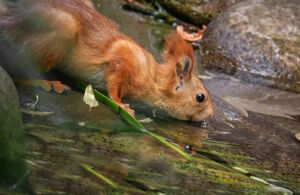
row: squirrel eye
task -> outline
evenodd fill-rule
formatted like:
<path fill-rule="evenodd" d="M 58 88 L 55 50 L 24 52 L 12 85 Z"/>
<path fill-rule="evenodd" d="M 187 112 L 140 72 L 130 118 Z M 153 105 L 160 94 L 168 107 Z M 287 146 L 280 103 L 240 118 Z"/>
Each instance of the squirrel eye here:
<path fill-rule="evenodd" d="M 196 98 L 197 102 L 203 102 L 205 98 L 205 95 L 201 93 L 197 93 L 199 94 L 196 94 Z"/>

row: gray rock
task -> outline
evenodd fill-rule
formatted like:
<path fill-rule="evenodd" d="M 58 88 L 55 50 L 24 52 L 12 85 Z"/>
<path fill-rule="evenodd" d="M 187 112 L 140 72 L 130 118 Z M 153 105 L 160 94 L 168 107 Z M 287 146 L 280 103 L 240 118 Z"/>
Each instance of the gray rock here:
<path fill-rule="evenodd" d="M 203 63 L 206 67 L 214 69 L 220 69 L 243 79 L 281 88 L 300 92 L 300 2 L 297 0 L 247 0 L 234 5 L 225 12 L 221 14 L 209 24 L 202 41 L 203 51 L 204 56 Z"/>
<path fill-rule="evenodd" d="M 193 23 L 193 24 L 200 25 L 208 23 L 210 21 L 220 13 L 225 10 L 230 6 L 242 0 L 209 0 L 211 1 L 203 0 L 156 0 L 172 14 L 178 17 L 182 20 Z"/>
<path fill-rule="evenodd" d="M 25 167 L 24 158 L 24 144 L 23 139 L 24 135 L 22 122 L 21 115 L 19 107 L 19 102 L 18 95 L 16 91 L 15 87 L 12 81 L 8 75 L 0 65 L 0 68 L 0 130 L 0 164 L 1 168 L 0 181 L 0 187 L 8 187 L 9 189 L 13 189 L 20 188 L 26 179 L 27 172 Z"/>

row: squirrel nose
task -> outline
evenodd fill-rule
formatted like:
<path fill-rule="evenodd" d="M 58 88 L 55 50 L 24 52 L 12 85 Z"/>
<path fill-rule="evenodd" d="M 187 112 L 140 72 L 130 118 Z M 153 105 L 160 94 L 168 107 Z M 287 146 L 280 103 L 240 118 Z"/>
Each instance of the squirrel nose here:
<path fill-rule="evenodd" d="M 201 103 L 202 102 L 204 101 L 205 97 L 206 96 L 202 93 L 198 93 L 197 92 L 196 97 L 197 102 Z"/>

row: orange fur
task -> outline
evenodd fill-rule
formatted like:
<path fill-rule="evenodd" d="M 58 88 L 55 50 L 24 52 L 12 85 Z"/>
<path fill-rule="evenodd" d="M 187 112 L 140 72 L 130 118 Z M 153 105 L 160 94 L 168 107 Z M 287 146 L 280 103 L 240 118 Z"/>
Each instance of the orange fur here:
<path fill-rule="evenodd" d="M 164 53 L 164 64 L 158 64 L 151 54 L 146 51 L 130 38 L 120 32 L 114 23 L 98 13 L 93 7 L 89 0 L 30 0 L 17 7 L 8 7 L 8 11 L 0 14 L 0 27 L 7 38 L 20 45 L 36 62 L 38 66 L 47 70 L 54 67 L 72 76 L 83 80 L 99 88 L 103 87 L 103 82 L 105 83 L 110 97 L 130 112 L 131 108 L 121 103 L 121 98 L 127 95 L 165 110 L 172 116 L 179 119 L 198 121 L 213 115 L 212 103 L 208 93 L 198 78 L 192 72 L 194 62 L 193 49 L 177 32 L 173 32 L 166 41 L 166 49 Z M 195 97 L 197 93 L 205 94 L 205 101 L 198 103 Z"/>

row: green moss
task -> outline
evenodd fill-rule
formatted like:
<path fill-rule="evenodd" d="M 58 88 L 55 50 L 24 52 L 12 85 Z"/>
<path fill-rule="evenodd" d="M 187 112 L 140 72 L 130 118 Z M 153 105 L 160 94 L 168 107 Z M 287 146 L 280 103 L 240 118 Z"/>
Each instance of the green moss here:
<path fill-rule="evenodd" d="M 206 24 L 210 22 L 216 15 L 222 11 L 227 8 L 228 3 L 226 3 L 226 1 L 220 0 L 216 0 L 211 2 L 195 0 L 184 1 L 176 0 L 159 0 L 158 2 L 168 10 L 169 12 L 182 20 L 198 25 Z"/>
<path fill-rule="evenodd" d="M 226 160 L 231 161 L 229 162 L 241 161 L 245 161 L 250 162 L 248 161 L 254 160 L 254 159 L 248 156 L 241 155 L 237 154 L 234 154 L 230 152 L 226 151 L 220 151 L 219 149 L 219 151 L 212 149 L 206 149 L 200 148 L 202 149 L 198 149 L 197 151 L 215 155 Z"/>
<path fill-rule="evenodd" d="M 220 185 L 231 186 L 234 188 L 241 190 L 242 189 L 246 191 L 255 192 L 253 191 L 260 192 L 265 192 L 265 185 L 263 185 L 257 182 L 253 181 L 248 177 L 233 170 L 218 164 L 213 163 L 208 160 L 199 159 L 199 162 L 204 162 L 201 167 L 197 164 L 193 164 L 189 163 L 190 164 L 183 163 L 179 161 L 175 164 L 177 164 L 177 170 L 186 174 L 193 175 L 203 179 L 203 180 L 208 181 L 209 181 L 220 184 Z"/>

